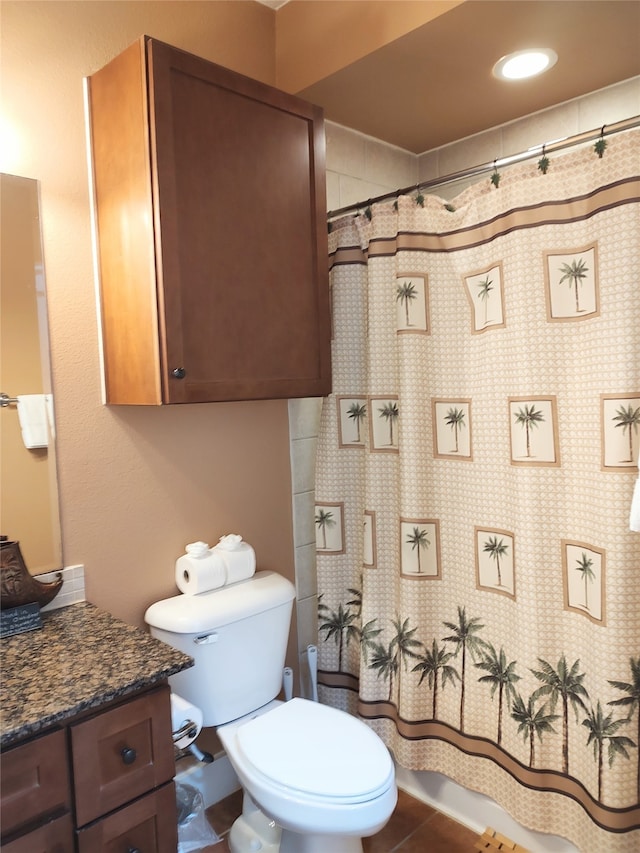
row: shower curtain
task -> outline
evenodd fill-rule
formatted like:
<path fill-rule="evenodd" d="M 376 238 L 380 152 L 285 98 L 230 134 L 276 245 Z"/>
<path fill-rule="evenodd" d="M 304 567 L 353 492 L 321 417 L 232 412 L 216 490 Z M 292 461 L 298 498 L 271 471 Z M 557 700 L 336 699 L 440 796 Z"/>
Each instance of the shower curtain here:
<path fill-rule="evenodd" d="M 449 202 L 419 193 L 376 204 L 332 224 L 329 237 L 333 320 L 334 393 L 323 402 L 318 450 L 315 519 L 318 584 L 318 643 L 320 700 L 360 715 L 383 737 L 399 764 L 409 769 L 438 771 L 466 787 L 489 795 L 526 827 L 565 836 L 586 853 L 640 850 L 640 534 L 629 531 L 629 514 L 640 444 L 640 133 L 631 131 L 571 152 L 498 171 Z"/>

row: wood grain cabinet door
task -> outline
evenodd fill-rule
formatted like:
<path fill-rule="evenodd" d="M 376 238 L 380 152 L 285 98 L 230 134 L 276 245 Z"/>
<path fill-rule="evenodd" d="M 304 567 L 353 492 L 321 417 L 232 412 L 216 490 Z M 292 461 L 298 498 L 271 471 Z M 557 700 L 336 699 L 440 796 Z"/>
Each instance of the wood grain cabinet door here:
<path fill-rule="evenodd" d="M 89 78 L 95 205 L 100 244 L 101 306 L 107 403 L 179 403 L 323 396 L 330 392 L 330 334 L 326 212 L 324 123 L 321 109 L 291 95 L 147 37 Z"/>
<path fill-rule="evenodd" d="M 177 832 L 175 788 L 172 782 L 81 830 L 77 832 L 78 844 L 78 853 L 175 853 L 177 845 Z"/>
<path fill-rule="evenodd" d="M 74 853 L 75 849 L 73 828 L 70 815 L 67 814 L 49 822 L 26 834 L 2 844 L 2 853 Z"/>
<path fill-rule="evenodd" d="M 15 832 L 46 817 L 68 811 L 70 807 L 70 790 L 65 731 L 59 730 L 17 746 L 2 753 L 1 761 L 1 828 L 3 837 Z"/>
<path fill-rule="evenodd" d="M 173 778 L 175 766 L 171 729 L 170 696 L 169 687 L 162 687 L 70 727 L 72 747 L 76 816 L 76 826 L 81 827 Z M 175 800 L 171 812 L 175 815 Z"/>

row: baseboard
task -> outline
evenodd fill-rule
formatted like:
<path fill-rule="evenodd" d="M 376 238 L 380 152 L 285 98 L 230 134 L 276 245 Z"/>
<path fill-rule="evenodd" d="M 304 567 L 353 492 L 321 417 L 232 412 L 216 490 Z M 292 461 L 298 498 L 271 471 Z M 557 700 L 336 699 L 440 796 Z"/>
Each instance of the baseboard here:
<path fill-rule="evenodd" d="M 176 783 L 189 784 L 197 788 L 203 796 L 206 809 L 222 800 L 241 787 L 236 775 L 225 753 L 221 752 L 216 754 L 212 763 L 208 764 L 200 761 L 193 756 L 180 759 L 178 763 L 175 779 Z"/>

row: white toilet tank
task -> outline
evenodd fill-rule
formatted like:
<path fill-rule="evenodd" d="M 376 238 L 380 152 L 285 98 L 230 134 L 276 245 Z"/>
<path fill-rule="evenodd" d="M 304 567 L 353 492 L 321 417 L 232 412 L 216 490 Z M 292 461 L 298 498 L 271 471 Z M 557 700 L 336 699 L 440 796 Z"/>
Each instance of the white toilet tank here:
<path fill-rule="evenodd" d="M 197 595 L 181 594 L 155 603 L 146 610 L 145 619 L 153 636 L 193 657 L 196 665 L 169 678 L 173 691 L 203 710 L 204 726 L 217 726 L 238 718 L 265 705 L 277 696 L 281 688 L 293 601 L 295 597 L 295 588 L 288 580 L 273 572 L 263 571 L 246 580 Z"/>

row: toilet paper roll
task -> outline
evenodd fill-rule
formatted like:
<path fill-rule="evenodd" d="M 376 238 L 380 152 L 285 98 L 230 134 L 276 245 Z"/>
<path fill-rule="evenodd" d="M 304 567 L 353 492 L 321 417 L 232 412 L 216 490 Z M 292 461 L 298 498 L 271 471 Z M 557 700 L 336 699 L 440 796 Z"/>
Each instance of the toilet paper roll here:
<path fill-rule="evenodd" d="M 218 544 L 210 550 L 223 560 L 226 571 L 226 584 L 232 584 L 252 577 L 256 568 L 256 559 L 254 549 L 248 543 L 243 541 L 241 536 L 236 534 L 230 534 L 220 538 Z"/>
<path fill-rule="evenodd" d="M 193 743 L 201 731 L 203 723 L 203 711 L 180 696 L 172 692 L 171 695 L 171 710 L 172 730 L 174 743 L 178 748 L 183 749 Z M 181 737 L 176 740 L 176 734 L 180 732 L 190 723 L 194 725 L 190 727 L 189 733 Z"/>
<path fill-rule="evenodd" d="M 187 553 L 176 561 L 175 574 L 176 585 L 182 593 L 189 595 L 197 595 L 224 586 L 227 578 L 227 568 L 220 554 L 209 548 L 208 543 L 199 542 L 186 545 Z"/>

